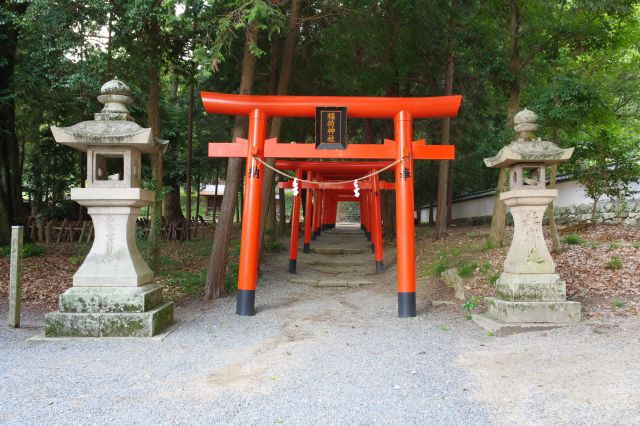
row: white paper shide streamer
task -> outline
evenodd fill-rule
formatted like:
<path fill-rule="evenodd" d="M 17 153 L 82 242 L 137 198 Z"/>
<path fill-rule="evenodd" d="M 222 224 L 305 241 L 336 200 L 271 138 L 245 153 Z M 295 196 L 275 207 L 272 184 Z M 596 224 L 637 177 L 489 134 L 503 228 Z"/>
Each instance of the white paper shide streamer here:
<path fill-rule="evenodd" d="M 299 179 L 295 178 L 294 177 L 292 185 L 293 191 L 293 197 L 298 196 L 299 193 L 298 180 Z"/>
<path fill-rule="evenodd" d="M 359 197 L 360 195 L 358 181 L 357 179 L 353 181 L 354 185 L 354 195 L 355 197 Z"/>

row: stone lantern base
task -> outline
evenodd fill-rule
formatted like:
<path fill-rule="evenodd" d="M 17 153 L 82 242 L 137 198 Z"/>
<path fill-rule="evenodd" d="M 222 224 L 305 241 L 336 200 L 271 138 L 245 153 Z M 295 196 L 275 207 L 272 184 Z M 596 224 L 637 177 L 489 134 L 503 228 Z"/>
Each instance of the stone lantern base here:
<path fill-rule="evenodd" d="M 496 297 L 488 297 L 484 299 L 485 305 L 485 313 L 473 316 L 473 321 L 496 335 L 506 335 L 526 331 L 533 331 L 546 329 L 578 323 L 581 318 L 581 306 L 579 302 L 566 301 L 566 287 L 565 282 L 561 280 L 558 274 L 518 274 L 503 272 L 496 284 Z"/>
<path fill-rule="evenodd" d="M 151 337 L 172 323 L 174 312 L 174 302 L 162 302 L 162 288 L 154 284 L 149 284 L 141 287 L 72 287 L 60 296 L 58 312 L 49 313 L 45 317 L 45 337 Z"/>
<path fill-rule="evenodd" d="M 173 322 L 174 302 L 163 302 L 162 287 L 150 283 L 154 274 L 144 261 L 136 246 L 135 235 L 136 220 L 141 206 L 150 204 L 154 198 L 153 192 L 137 188 L 73 188 L 72 199 L 87 208 L 94 224 L 95 236 L 92 248 L 73 278 L 73 286 L 59 297 L 59 311 L 45 315 L 45 337 L 152 337 Z"/>

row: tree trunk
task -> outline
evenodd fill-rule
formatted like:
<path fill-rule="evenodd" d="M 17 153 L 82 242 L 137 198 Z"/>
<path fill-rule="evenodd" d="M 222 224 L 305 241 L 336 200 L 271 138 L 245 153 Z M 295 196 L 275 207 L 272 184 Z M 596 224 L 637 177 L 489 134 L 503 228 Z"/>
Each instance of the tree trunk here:
<path fill-rule="evenodd" d="M 436 221 L 435 240 L 447 239 L 448 234 L 447 228 L 448 205 L 448 197 L 449 161 L 442 159 L 439 163 L 438 188 L 438 205 Z M 449 97 L 452 93 L 452 89 L 454 73 L 453 39 L 455 20 L 455 16 L 458 0 L 451 0 L 451 4 L 448 36 L 447 49 L 447 62 L 444 81 L 444 95 Z M 441 145 L 450 145 L 450 118 L 447 117 L 442 120 Z"/>
<path fill-rule="evenodd" d="M 290 11 L 287 26 L 287 34 L 283 51 L 282 64 L 276 92 L 277 95 L 287 95 L 293 63 L 294 52 L 299 30 L 298 20 L 300 15 L 300 0 L 291 0 Z M 273 200 L 274 186 L 274 172 L 265 166 L 261 196 L 264 204 L 261 211 L 260 222 L 260 233 L 258 250 L 262 250 L 262 245 L 268 213 L 271 208 L 271 204 Z M 271 122 L 271 127 L 269 133 L 269 138 L 278 138 L 282 127 L 282 118 L 278 117 L 274 117 Z M 266 162 L 271 165 L 275 165 L 275 159 L 267 159 Z"/>
<path fill-rule="evenodd" d="M 286 234 L 286 224 L 287 226 L 286 217 L 286 201 L 285 192 L 284 188 L 279 188 L 279 199 L 280 203 L 279 220 L 279 230 L 278 234 L 283 238 Z"/>
<path fill-rule="evenodd" d="M 217 204 L 218 189 L 219 183 L 219 168 L 216 168 L 215 176 L 214 191 L 213 207 L 212 222 L 215 226 L 216 222 L 216 212 L 218 207 Z"/>
<path fill-rule="evenodd" d="M 268 229 L 270 230 L 270 236 L 269 241 L 276 241 L 276 211 L 275 194 L 275 190 L 271 195 L 271 199 L 272 199 L 267 220 Z"/>
<path fill-rule="evenodd" d="M 193 131 L 194 100 L 195 82 L 195 63 L 192 62 L 191 67 L 189 90 L 188 126 L 187 131 L 187 147 L 186 170 L 186 177 L 185 188 L 186 198 L 185 203 L 186 207 L 187 239 L 191 239 L 190 231 L 192 214 L 192 191 L 191 182 Z"/>
<path fill-rule="evenodd" d="M 177 66 L 173 68 L 171 78 L 170 92 L 169 96 L 171 100 L 175 100 L 177 99 L 177 95 L 179 84 L 179 71 L 177 67 Z"/>
<path fill-rule="evenodd" d="M 179 186 L 170 188 L 172 190 L 167 191 L 164 196 L 163 205 L 163 209 L 165 220 L 167 223 L 175 221 L 180 221 L 186 218 L 182 212 L 180 198 L 180 191 Z"/>
<path fill-rule="evenodd" d="M 510 58 L 508 67 L 511 79 L 509 86 L 509 93 L 506 125 L 508 129 L 513 127 L 513 119 L 519 108 L 520 94 L 520 74 L 522 66 L 522 60 L 520 56 L 519 44 L 520 30 L 520 13 L 518 0 L 508 0 L 510 12 L 509 32 L 510 46 Z M 504 231 L 505 225 L 506 205 L 500 199 L 500 194 L 508 189 L 508 168 L 500 170 L 494 201 L 494 207 L 491 228 L 489 238 L 489 245 L 494 246 L 501 246 L 504 241 Z"/>
<path fill-rule="evenodd" d="M 20 150 L 15 127 L 15 100 L 13 93 L 12 81 L 16 59 L 16 50 L 19 33 L 13 18 L 4 16 L 0 23 L 0 34 L 3 34 L 3 44 L 0 50 L 0 168 L 0 244 L 10 243 L 12 225 L 26 225 L 22 197 L 22 179 L 20 165 Z M 3 6 L 17 15 L 23 14 L 27 6 L 27 2 L 17 5 L 13 3 Z"/>
<path fill-rule="evenodd" d="M 596 222 L 597 209 L 597 205 L 599 198 L 594 198 L 591 211 L 591 224 L 595 224 Z"/>
<path fill-rule="evenodd" d="M 227 256 L 231 234 L 234 213 L 238 196 L 238 191 L 242 183 L 243 159 L 239 158 L 230 158 L 228 162 L 225 187 L 218 224 L 216 228 L 211 253 L 209 257 L 204 298 L 206 300 L 219 297 L 224 294 L 224 277 L 227 261 Z M 255 74 L 256 57 L 251 52 L 251 47 L 258 41 L 258 29 L 253 25 L 246 30 L 246 39 L 243 57 L 241 78 L 239 94 L 249 94 L 252 88 Z M 236 116 L 232 142 L 246 134 L 246 118 L 242 116 Z"/>
<path fill-rule="evenodd" d="M 194 233 L 193 237 L 195 238 L 197 236 L 197 232 L 199 223 L 200 200 L 200 196 L 201 180 L 200 176 L 198 174 L 196 185 L 197 185 L 196 202 L 195 224 L 194 225 Z"/>
<path fill-rule="evenodd" d="M 395 197 L 392 191 L 381 191 L 381 213 L 383 220 L 383 229 L 384 239 L 391 240 L 395 239 L 396 234 L 396 230 L 395 226 L 396 222 L 395 217 L 396 213 L 395 204 Z"/>
<path fill-rule="evenodd" d="M 453 206 L 452 202 L 453 196 L 453 182 L 455 170 L 453 166 L 455 159 L 450 164 L 448 176 L 447 193 L 447 224 L 450 225 L 452 224 L 452 214 Z"/>
<path fill-rule="evenodd" d="M 519 0 L 508 0 L 510 12 L 509 32 L 510 50 L 510 58 L 508 66 L 510 77 L 507 117 L 507 128 L 511 129 L 514 123 L 513 120 L 515 115 L 518 111 L 520 103 L 520 77 L 522 66 L 522 59 L 520 55 L 519 41 L 521 20 L 519 4 Z"/>
<path fill-rule="evenodd" d="M 108 32 L 107 47 L 107 57 L 105 73 L 105 77 L 104 82 L 108 81 L 112 78 L 111 74 L 112 68 L 112 37 L 113 19 L 114 7 L 113 0 L 108 3 L 110 3 L 110 7 L 107 28 Z"/>
<path fill-rule="evenodd" d="M 154 137 L 160 137 L 160 31 L 159 24 L 156 17 L 150 17 L 148 41 L 149 43 L 149 78 L 148 115 L 148 124 Z M 161 151 L 152 155 L 152 177 L 155 183 L 155 201 L 151 204 L 152 212 L 152 218 L 149 239 L 150 268 L 156 273 L 159 271 L 159 264 L 160 246 L 162 237 L 163 161 L 163 152 Z"/>
<path fill-rule="evenodd" d="M 554 214 L 554 206 L 552 201 L 548 206 L 546 211 L 549 225 L 550 237 L 552 244 L 551 253 L 559 253 L 561 248 L 560 242 L 555 219 Z M 556 189 L 556 180 L 558 167 L 556 163 L 550 167 L 550 173 L 549 177 L 550 181 L 549 185 L 549 189 Z"/>

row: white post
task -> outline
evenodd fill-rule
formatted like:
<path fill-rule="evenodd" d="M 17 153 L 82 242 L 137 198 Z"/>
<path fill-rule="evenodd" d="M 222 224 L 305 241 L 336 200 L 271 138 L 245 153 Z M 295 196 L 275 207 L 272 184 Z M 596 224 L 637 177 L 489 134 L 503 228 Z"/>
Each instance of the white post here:
<path fill-rule="evenodd" d="M 20 324 L 21 298 L 22 294 L 21 282 L 22 274 L 23 229 L 23 226 L 12 226 L 11 250 L 10 269 L 9 305 L 8 322 L 8 326 L 14 328 L 18 328 Z"/>

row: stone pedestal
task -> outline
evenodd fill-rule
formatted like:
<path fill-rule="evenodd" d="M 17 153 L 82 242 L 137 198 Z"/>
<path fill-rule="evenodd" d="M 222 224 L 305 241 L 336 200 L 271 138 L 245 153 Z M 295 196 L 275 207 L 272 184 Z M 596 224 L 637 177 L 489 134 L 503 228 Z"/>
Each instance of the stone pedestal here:
<path fill-rule="evenodd" d="M 45 336 L 50 337 L 72 336 L 85 337 L 123 336 L 150 337 L 159 332 L 173 321 L 174 302 L 162 302 L 162 287 L 148 284 L 154 275 L 138 251 L 135 240 L 136 219 L 142 206 L 152 202 L 155 193 L 139 188 L 73 188 L 72 199 L 87 208 L 94 225 L 94 241 L 91 250 L 73 278 L 73 287 L 60 296 L 59 311 L 45 315 Z"/>
<path fill-rule="evenodd" d="M 92 218 L 94 229 L 94 242 L 91 249 L 84 262 L 73 277 L 73 286 L 110 287 L 118 286 L 133 287 L 143 285 L 151 281 L 153 273 L 143 259 L 136 245 L 135 237 L 136 221 L 140 211 L 140 207 L 150 204 L 154 199 L 154 192 L 138 188 L 72 188 L 71 199 L 86 207 Z"/>
<path fill-rule="evenodd" d="M 152 284 L 139 287 L 72 287 L 60 296 L 59 312 L 48 313 L 45 317 L 45 337 L 151 337 L 164 329 L 173 322 L 174 308 L 173 302 L 162 302 L 162 287 Z"/>
<path fill-rule="evenodd" d="M 497 334 L 507 334 L 518 331 L 550 328 L 579 322 L 581 318 L 580 303 L 566 301 L 566 284 L 555 271 L 555 266 L 545 242 L 542 229 L 542 221 L 546 207 L 557 195 L 557 190 L 541 189 L 543 190 L 515 190 L 502 193 L 500 198 L 509 206 L 514 222 L 514 236 L 504 266 L 504 271 L 497 282 L 496 289 L 496 297 L 485 298 L 485 314 L 474 315 L 474 321 Z"/>

